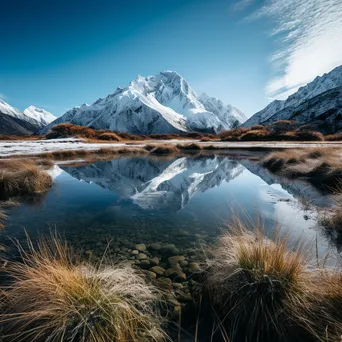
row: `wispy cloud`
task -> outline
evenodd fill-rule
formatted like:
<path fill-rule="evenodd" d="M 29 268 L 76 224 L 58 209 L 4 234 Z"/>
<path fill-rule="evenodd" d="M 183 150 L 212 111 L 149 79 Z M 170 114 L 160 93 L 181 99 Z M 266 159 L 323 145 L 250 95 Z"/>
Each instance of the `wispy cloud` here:
<path fill-rule="evenodd" d="M 231 5 L 230 8 L 233 11 L 241 11 L 245 9 L 250 5 L 251 5 L 254 0 L 239 0 Z"/>
<path fill-rule="evenodd" d="M 257 19 L 268 18 L 274 23 L 274 28 L 270 35 L 277 39 L 278 49 L 274 52 L 270 58 L 270 62 L 273 66 L 274 76 L 269 82 L 266 87 L 267 96 L 274 98 L 284 98 L 294 92 L 301 86 L 311 81 L 317 76 L 329 71 L 335 67 L 342 64 L 342 0 L 266 0 L 265 4 L 248 18 L 253 20 Z"/>

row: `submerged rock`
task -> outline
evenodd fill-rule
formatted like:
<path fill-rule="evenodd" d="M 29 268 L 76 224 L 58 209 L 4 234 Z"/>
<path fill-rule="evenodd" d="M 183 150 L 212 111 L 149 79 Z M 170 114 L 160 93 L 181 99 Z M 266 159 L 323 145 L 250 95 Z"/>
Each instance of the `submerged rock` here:
<path fill-rule="evenodd" d="M 181 262 L 185 260 L 185 257 L 183 256 L 177 255 L 179 256 L 173 256 L 168 258 L 169 264 L 172 266 Z"/>
<path fill-rule="evenodd" d="M 149 270 L 157 274 L 158 275 L 164 275 L 165 273 L 165 269 L 159 266 L 154 266 Z"/>
<path fill-rule="evenodd" d="M 143 253 L 139 253 L 137 256 L 138 261 L 139 260 L 142 260 L 147 259 L 147 255 Z"/>
<path fill-rule="evenodd" d="M 146 245 L 144 244 L 136 244 L 135 247 L 138 251 L 143 252 L 146 250 Z"/>

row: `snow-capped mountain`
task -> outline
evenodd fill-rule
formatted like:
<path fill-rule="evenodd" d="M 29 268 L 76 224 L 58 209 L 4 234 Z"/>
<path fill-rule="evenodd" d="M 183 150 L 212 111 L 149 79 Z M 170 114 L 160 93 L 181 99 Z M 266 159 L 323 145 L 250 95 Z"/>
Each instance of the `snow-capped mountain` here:
<path fill-rule="evenodd" d="M 32 134 L 40 129 L 45 126 L 55 118 L 52 114 L 45 111 L 45 110 L 30 106 L 23 112 L 0 99 L 0 134 L 17 135 L 28 135 Z"/>
<path fill-rule="evenodd" d="M 25 119 L 25 117 L 22 112 L 18 109 L 14 107 L 13 107 L 4 101 L 0 99 L 0 113 L 14 117 L 18 119 Z"/>
<path fill-rule="evenodd" d="M 53 121 L 56 120 L 56 117 L 51 113 L 45 110 L 31 105 L 23 111 L 24 114 L 29 117 L 35 120 L 39 123 L 40 123 L 41 127 L 43 127 L 47 125 Z"/>
<path fill-rule="evenodd" d="M 142 134 L 161 133 L 171 133 L 195 131 L 217 132 L 221 130 L 230 128 L 235 121 L 243 122 L 245 118 L 243 113 L 231 106 L 224 105 L 221 101 L 204 95 L 198 96 L 185 79 L 173 71 L 166 71 L 153 76 L 144 77 L 139 76 L 125 88 L 119 88 L 113 93 L 104 98 L 99 99 L 91 105 L 84 104 L 80 107 L 74 107 L 41 131 L 41 133 L 45 133 L 54 125 L 65 122 L 92 127 L 96 129 L 108 129 Z"/>
<path fill-rule="evenodd" d="M 328 73 L 317 77 L 305 86 L 300 88 L 297 92 L 288 97 L 285 101 L 276 100 L 271 103 L 264 109 L 258 112 L 245 122 L 242 126 L 247 127 L 258 124 L 267 124 L 281 119 L 294 120 L 301 124 L 311 122 L 317 120 L 328 120 L 331 115 L 335 116 L 330 121 L 339 115 L 342 115 L 342 110 L 340 100 L 340 92 L 338 88 L 342 87 L 342 66 L 339 66 Z M 322 106 L 322 100 L 326 101 Z"/>

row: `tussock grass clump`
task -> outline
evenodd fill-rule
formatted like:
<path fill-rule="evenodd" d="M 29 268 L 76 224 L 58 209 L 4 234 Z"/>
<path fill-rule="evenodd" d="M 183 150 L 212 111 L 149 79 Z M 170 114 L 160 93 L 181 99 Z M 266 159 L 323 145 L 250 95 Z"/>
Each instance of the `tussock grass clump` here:
<path fill-rule="evenodd" d="M 129 342 L 160 341 L 164 339 L 164 334 L 160 327 L 161 322 L 159 317 L 155 312 L 155 303 L 159 296 L 154 287 L 147 285 L 144 279 L 134 271 L 132 267 L 124 264 L 113 266 L 101 266 L 95 267 L 88 264 L 74 263 L 68 246 L 58 238 L 49 239 L 41 239 L 35 248 L 28 239 L 29 250 L 25 251 L 20 245 L 18 247 L 21 253 L 22 261 L 8 262 L 7 271 L 13 281 L 11 285 L 5 288 L 2 299 L 2 307 L 4 311 L 0 315 L 0 320 L 3 326 L 6 341 L 57 341 L 104 342 L 108 341 Z"/>
<path fill-rule="evenodd" d="M 38 168 L 32 160 L 5 160 L 0 162 L 1 169 L 0 172 L 0 193 L 3 195 L 7 195 L 19 193 L 26 194 L 32 194 L 46 192 L 52 185 L 52 178 L 48 173 Z"/>
<path fill-rule="evenodd" d="M 341 164 L 342 158 L 341 153 L 338 149 L 322 148 L 321 149 L 289 150 L 271 153 L 263 159 L 261 163 L 272 172 L 279 173 L 291 178 L 298 177 L 304 177 L 312 182 L 324 187 L 328 190 L 332 191 L 339 184 L 342 177 L 342 168 Z"/>
<path fill-rule="evenodd" d="M 288 237 L 282 238 L 278 236 L 272 241 L 263 235 L 260 227 L 254 232 L 248 231 L 238 220 L 233 227 L 229 227 L 230 231 L 223 234 L 220 238 L 217 246 L 211 250 L 208 262 L 208 270 L 206 285 L 212 300 L 213 307 L 221 322 L 222 328 L 232 341 L 273 341 L 278 340 L 285 341 L 289 333 L 288 328 L 292 326 L 298 335 L 304 334 L 298 320 L 308 310 L 308 318 L 310 314 L 307 292 L 311 277 L 308 266 L 309 254 L 303 246 L 297 246 L 296 250 L 288 251 Z"/>
<path fill-rule="evenodd" d="M 168 145 L 158 145 L 154 147 L 154 148 L 150 150 L 150 154 L 156 154 L 154 155 L 165 154 L 173 154 L 179 152 L 179 150 L 175 145 L 171 145 L 172 144 Z M 147 146 L 148 149 L 150 147 L 148 146 Z M 145 148 L 146 149 L 146 145 Z"/>
<path fill-rule="evenodd" d="M 319 218 L 319 221 L 322 226 L 327 229 L 332 230 L 342 231 L 342 209 L 341 207 L 337 207 L 335 208 L 334 208 L 332 213 L 327 214 L 323 215 Z"/>

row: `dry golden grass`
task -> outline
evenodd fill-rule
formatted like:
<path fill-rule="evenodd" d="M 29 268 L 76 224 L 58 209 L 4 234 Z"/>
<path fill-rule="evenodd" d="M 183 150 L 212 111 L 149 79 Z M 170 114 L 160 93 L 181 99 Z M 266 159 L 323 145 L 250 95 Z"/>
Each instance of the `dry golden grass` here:
<path fill-rule="evenodd" d="M 327 229 L 341 231 L 342 229 L 342 209 L 340 206 L 336 206 L 330 213 L 326 213 L 319 218 L 319 221 L 322 226 Z"/>
<path fill-rule="evenodd" d="M 215 248 L 211 248 L 208 253 L 205 287 L 208 294 L 225 341 L 317 341 L 334 342 L 341 341 L 342 331 L 342 273 L 334 269 L 315 266 L 312 257 L 312 246 L 303 244 L 298 241 L 290 247 L 289 240 L 289 234 L 280 235 L 280 230 L 276 229 L 270 239 L 263 234 L 264 230 L 260 225 L 256 225 L 255 229 L 249 231 L 242 222 L 235 218 L 232 225 L 221 235 Z"/>
<path fill-rule="evenodd" d="M 295 250 L 289 252 L 288 237 L 275 236 L 272 241 L 264 236 L 261 228 L 257 228 L 254 232 L 248 231 L 240 221 L 236 220 L 233 226 L 228 227 L 229 231 L 225 233 L 220 237 L 217 247 L 210 250 L 210 256 L 207 261 L 208 270 L 206 286 L 210 294 L 215 312 L 219 316 L 222 328 L 231 340 L 258 341 L 286 341 L 289 333 L 288 329 L 291 325 L 295 327 L 296 334 L 303 335 L 302 327 L 298 325 L 298 316 L 307 313 L 310 317 L 310 309 L 307 297 L 307 290 L 310 285 L 311 274 L 309 270 L 309 253 L 305 247 L 298 244 Z"/>
<path fill-rule="evenodd" d="M 145 146 L 145 150 L 149 150 L 150 154 L 158 155 L 173 154 L 179 152 L 179 149 L 174 145 L 168 144 L 170 145 L 157 145 L 151 149 L 149 149 L 153 146 L 149 145 Z"/>
<path fill-rule="evenodd" d="M 177 144 L 177 148 L 182 151 L 197 151 L 202 150 L 202 146 L 198 144 L 194 143 L 189 143 L 191 144 Z"/>
<path fill-rule="evenodd" d="M 45 192 L 52 186 L 52 178 L 48 173 L 38 168 L 33 160 L 2 160 L 0 163 L 1 170 L 0 171 L 0 191 L 2 195 L 12 195 L 17 193 L 30 194 Z"/>
<path fill-rule="evenodd" d="M 113 141 L 120 141 L 121 139 L 117 134 L 113 133 L 103 133 L 98 136 L 99 141 L 100 140 Z"/>
<path fill-rule="evenodd" d="M 289 149 L 279 152 L 273 152 L 268 155 L 262 160 L 262 164 L 271 171 L 276 173 L 280 173 L 288 177 L 305 177 L 311 181 L 319 183 L 323 186 L 332 189 L 338 185 L 342 177 L 342 150 L 327 147 L 325 148 L 301 149 L 295 150 Z"/>
<path fill-rule="evenodd" d="M 7 210 L 8 209 L 12 207 L 18 206 L 21 204 L 17 201 L 12 199 L 11 199 L 4 201 L 0 201 L 0 229 L 5 229 L 4 222 L 8 217 Z"/>
<path fill-rule="evenodd" d="M 342 139 L 342 133 L 335 133 L 337 134 L 332 134 L 325 136 L 325 140 L 328 141 L 341 141 Z"/>
<path fill-rule="evenodd" d="M 0 141 L 3 140 L 39 140 L 43 138 L 43 136 L 34 135 L 26 136 L 20 136 L 8 135 L 4 135 L 0 134 Z"/>
<path fill-rule="evenodd" d="M 125 342 L 163 341 L 165 336 L 160 326 L 161 321 L 155 310 L 155 304 L 159 297 L 158 293 L 155 288 L 146 284 L 145 280 L 128 265 L 93 266 L 88 264 L 75 263 L 68 246 L 58 238 L 54 237 L 47 239 L 41 239 L 35 248 L 28 238 L 29 251 L 26 251 L 18 244 L 22 261 L 9 262 L 6 269 L 13 282 L 3 290 L 2 303 L 2 312 L 0 316 L 0 321 L 3 327 L 6 341 L 52 341 L 105 342 L 110 341 Z"/>

